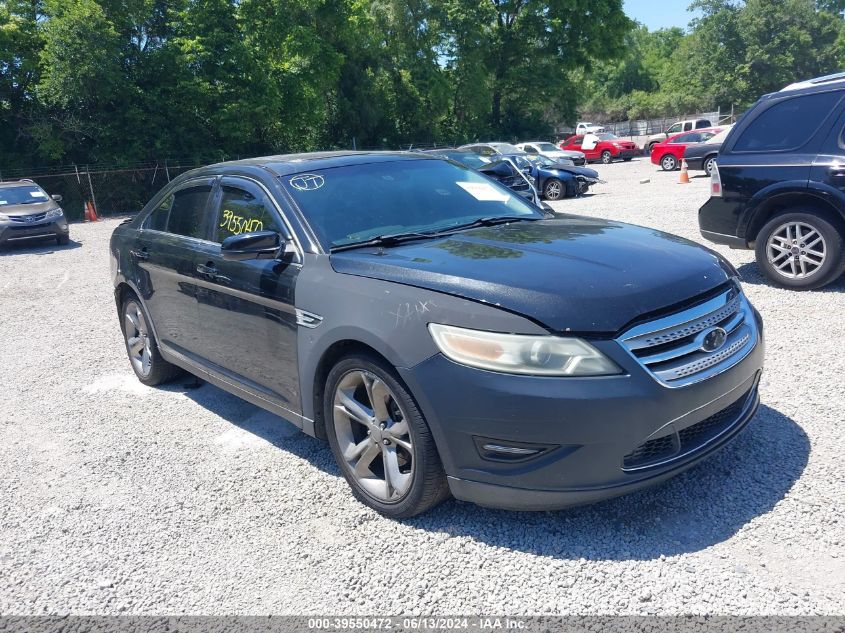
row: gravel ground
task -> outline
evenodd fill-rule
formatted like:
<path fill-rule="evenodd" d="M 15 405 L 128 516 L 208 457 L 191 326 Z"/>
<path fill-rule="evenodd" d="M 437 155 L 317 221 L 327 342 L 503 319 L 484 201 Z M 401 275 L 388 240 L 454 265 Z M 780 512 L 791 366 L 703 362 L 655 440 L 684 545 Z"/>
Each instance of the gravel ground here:
<path fill-rule="evenodd" d="M 760 277 L 750 253 L 719 249 L 741 270 L 749 296 L 766 318 L 768 348 L 760 412 L 744 434 L 718 455 L 660 487 L 593 506 L 552 513 L 521 514 L 487 510 L 451 500 L 424 517 L 404 522 L 387 521 L 354 501 L 324 444 L 299 433 L 293 426 L 207 384 L 181 383 L 152 390 L 137 382 L 125 357 L 112 297 L 107 246 L 115 220 L 73 226 L 71 246 L 15 249 L 0 256 L 0 434 L 0 613 L 283 614 L 557 613 L 566 614 L 842 614 L 845 582 L 845 468 L 840 454 L 845 443 L 845 279 L 817 293 L 799 293 L 772 288 Z M 556 203 L 556 209 L 634 222 L 698 240 L 696 211 L 707 196 L 708 180 L 697 177 L 687 186 L 643 160 L 597 168 L 608 181 L 587 198 Z"/>

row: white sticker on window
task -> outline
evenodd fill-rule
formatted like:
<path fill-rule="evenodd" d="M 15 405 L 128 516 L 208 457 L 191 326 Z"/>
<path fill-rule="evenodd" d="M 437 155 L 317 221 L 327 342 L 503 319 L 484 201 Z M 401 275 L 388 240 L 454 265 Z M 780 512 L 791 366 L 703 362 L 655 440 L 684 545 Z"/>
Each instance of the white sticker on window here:
<path fill-rule="evenodd" d="M 456 184 L 465 190 L 477 200 L 482 201 L 489 201 L 506 202 L 511 198 L 508 194 L 497 189 L 489 183 L 479 182 L 457 182 Z"/>
<path fill-rule="evenodd" d="M 34 198 L 42 198 L 46 196 L 40 192 L 29 192 L 30 196 Z"/>
<path fill-rule="evenodd" d="M 6 205 L 9 203 L 5 200 L 0 200 L 0 205 Z"/>

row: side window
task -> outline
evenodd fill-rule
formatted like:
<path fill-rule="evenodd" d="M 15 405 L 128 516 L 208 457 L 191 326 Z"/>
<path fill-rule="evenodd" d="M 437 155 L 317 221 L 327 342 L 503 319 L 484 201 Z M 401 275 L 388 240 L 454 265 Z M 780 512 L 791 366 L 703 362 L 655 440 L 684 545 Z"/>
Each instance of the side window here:
<path fill-rule="evenodd" d="M 689 121 L 684 124 L 684 131 L 688 131 L 692 129 L 693 127 L 693 123 L 690 121 Z"/>
<path fill-rule="evenodd" d="M 700 138 L 698 140 L 701 142 L 705 142 L 709 140 L 714 136 L 715 136 L 715 133 L 711 132 L 705 132 L 700 134 Z"/>
<path fill-rule="evenodd" d="M 538 154 L 538 150 L 535 146 L 531 145 L 525 145 L 523 150 L 527 153 L 532 154 Z"/>
<path fill-rule="evenodd" d="M 497 152 L 493 148 L 486 146 L 477 146 L 476 152 L 483 156 L 494 156 Z"/>
<path fill-rule="evenodd" d="M 222 188 L 222 196 L 214 233 L 214 241 L 220 243 L 230 236 L 265 230 L 281 231 L 270 201 L 263 192 L 252 193 L 239 187 L 224 184 Z"/>
<path fill-rule="evenodd" d="M 679 123 L 675 123 L 677 124 L 673 124 L 666 132 L 669 136 L 670 135 L 677 133 L 681 131 L 681 124 Z"/>
<path fill-rule="evenodd" d="M 167 225 L 167 231 L 173 234 L 204 239 L 206 238 L 206 209 L 211 190 L 211 185 L 203 185 L 199 186 L 190 186 L 174 192 Z"/>
<path fill-rule="evenodd" d="M 797 149 L 808 142 L 829 115 L 842 96 L 840 92 L 825 92 L 789 98 L 772 105 L 751 121 L 733 146 L 733 152 L 784 151 Z"/>
<path fill-rule="evenodd" d="M 707 128 L 711 127 L 711 122 L 708 120 L 703 120 L 703 119 L 697 121 L 695 127 L 697 129 Z"/>
<path fill-rule="evenodd" d="M 147 217 L 144 221 L 142 228 L 145 229 L 159 231 L 166 231 L 169 213 L 174 199 L 173 195 L 167 195 Z"/>

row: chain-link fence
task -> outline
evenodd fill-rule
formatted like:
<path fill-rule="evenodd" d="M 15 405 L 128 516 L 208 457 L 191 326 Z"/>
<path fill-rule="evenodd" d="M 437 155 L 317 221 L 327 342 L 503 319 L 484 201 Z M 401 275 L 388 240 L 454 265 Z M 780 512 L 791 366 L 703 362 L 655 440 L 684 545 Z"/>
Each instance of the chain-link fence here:
<path fill-rule="evenodd" d="M 74 165 L 49 169 L 7 170 L 0 172 L 0 181 L 6 182 L 23 179 L 28 179 L 35 182 L 50 195 L 62 195 L 61 205 L 67 217 L 72 220 L 83 219 L 86 202 L 92 202 L 97 214 L 105 216 L 137 213 L 166 183 L 187 170 L 219 160 L 215 159 L 206 162 L 196 161 L 167 161 L 125 167 L 85 166 Z"/>

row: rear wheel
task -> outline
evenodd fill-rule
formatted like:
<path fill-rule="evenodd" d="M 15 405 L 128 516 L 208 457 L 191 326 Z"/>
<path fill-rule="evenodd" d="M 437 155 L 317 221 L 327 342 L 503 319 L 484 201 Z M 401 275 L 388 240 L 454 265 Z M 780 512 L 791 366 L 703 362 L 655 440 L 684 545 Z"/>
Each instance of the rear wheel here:
<path fill-rule="evenodd" d="M 708 176 L 711 176 L 715 164 L 716 156 L 712 155 L 705 158 L 703 166 L 705 171 Z"/>
<path fill-rule="evenodd" d="M 843 255 L 843 235 L 836 226 L 825 217 L 811 210 L 797 210 L 784 212 L 773 217 L 760 231 L 757 237 L 755 251 L 757 263 L 767 277 L 779 285 L 795 289 L 813 289 L 821 287 L 837 279 L 845 270 L 845 259 Z"/>
<path fill-rule="evenodd" d="M 649 154 L 650 155 L 653 151 L 654 146 L 658 143 L 655 142 L 651 142 L 653 143 L 649 143 L 647 147 L 647 154 Z"/>
<path fill-rule="evenodd" d="M 608 164 L 612 163 L 613 159 L 613 157 L 612 153 L 608 150 L 605 150 L 601 152 L 601 162 L 604 164 Z"/>
<path fill-rule="evenodd" d="M 326 431 L 333 454 L 356 499 L 380 513 L 393 518 L 406 518 L 428 511 L 448 497 L 449 492 L 441 461 L 428 426 L 411 395 L 400 381 L 393 368 L 374 356 L 361 354 L 347 357 L 338 362 L 327 377 L 323 408 Z"/>
<path fill-rule="evenodd" d="M 546 199 L 554 201 L 559 200 L 565 196 L 565 189 L 563 183 L 558 179 L 552 178 L 547 180 L 544 187 L 543 194 Z"/>
<path fill-rule="evenodd" d="M 665 171 L 672 171 L 676 169 L 678 165 L 678 162 L 675 156 L 671 154 L 667 154 L 661 158 L 660 161 L 661 168 Z"/>
<path fill-rule="evenodd" d="M 121 312 L 121 324 L 124 335 L 126 348 L 133 370 L 140 381 L 149 386 L 153 386 L 167 382 L 180 374 L 181 370 L 162 358 L 152 331 L 149 325 L 150 321 L 143 306 L 136 296 L 130 295 L 124 300 Z"/>

